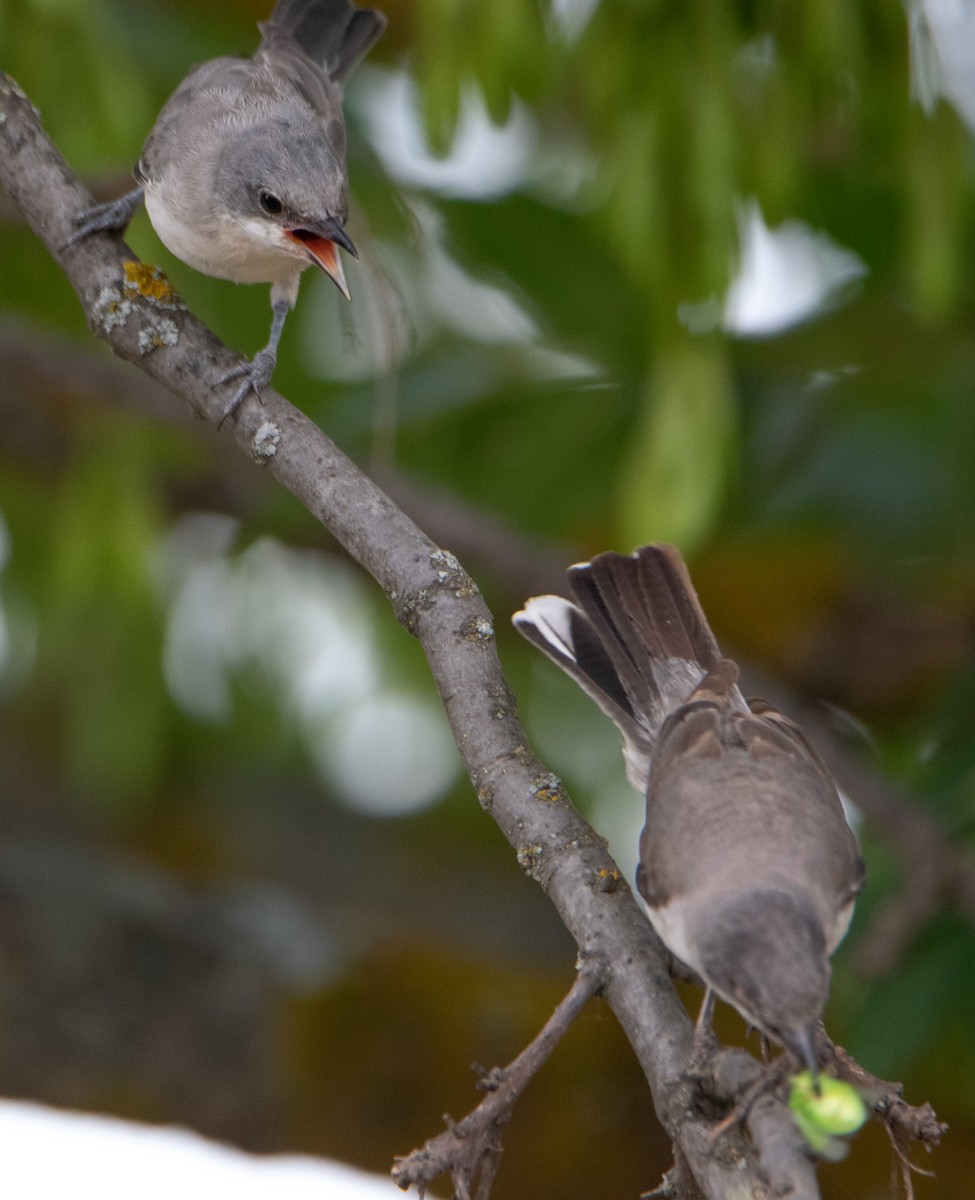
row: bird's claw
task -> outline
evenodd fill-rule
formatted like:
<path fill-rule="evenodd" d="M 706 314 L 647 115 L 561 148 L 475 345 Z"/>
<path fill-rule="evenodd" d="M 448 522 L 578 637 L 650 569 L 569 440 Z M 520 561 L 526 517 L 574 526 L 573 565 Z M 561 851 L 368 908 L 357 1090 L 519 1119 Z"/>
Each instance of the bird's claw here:
<path fill-rule="evenodd" d="M 218 386 L 228 383 L 236 379 L 243 379 L 230 402 L 224 410 L 217 423 L 218 430 L 228 418 L 233 416 L 252 390 L 259 400 L 261 391 L 270 384 L 276 364 L 276 355 L 266 349 L 259 352 L 250 362 L 244 363 L 222 376 L 218 382 Z"/>
<path fill-rule="evenodd" d="M 114 200 L 91 207 L 78 215 L 75 219 L 75 229 L 64 243 L 63 248 L 67 249 L 95 233 L 106 232 L 120 233 L 124 232 L 141 200 L 141 189 Z"/>

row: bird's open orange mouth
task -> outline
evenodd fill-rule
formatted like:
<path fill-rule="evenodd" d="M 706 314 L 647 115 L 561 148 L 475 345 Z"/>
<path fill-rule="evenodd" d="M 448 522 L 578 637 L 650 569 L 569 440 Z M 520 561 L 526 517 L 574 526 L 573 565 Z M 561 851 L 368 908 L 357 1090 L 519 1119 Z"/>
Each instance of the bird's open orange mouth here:
<path fill-rule="evenodd" d="M 300 227 L 285 231 L 286 236 L 305 250 L 315 264 L 327 273 L 348 301 L 351 300 L 340 258 L 338 246 L 332 241 L 318 233 Z"/>

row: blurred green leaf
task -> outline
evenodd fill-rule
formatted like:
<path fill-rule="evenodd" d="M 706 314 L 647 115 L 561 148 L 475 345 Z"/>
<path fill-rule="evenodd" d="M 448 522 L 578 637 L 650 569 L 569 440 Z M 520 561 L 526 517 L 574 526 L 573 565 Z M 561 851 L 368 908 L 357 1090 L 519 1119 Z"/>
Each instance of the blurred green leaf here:
<path fill-rule="evenodd" d="M 718 341 L 689 341 L 661 350 L 651 370 L 641 424 L 634 432 L 627 458 L 621 470 L 619 492 L 621 537 L 627 548 L 652 541 L 674 542 L 690 553 L 709 535 L 721 506 L 735 449 L 734 397 L 726 352 Z"/>
<path fill-rule="evenodd" d="M 168 701 L 160 686 L 161 614 L 152 584 L 150 555 L 161 532 L 163 516 L 152 469 L 157 431 L 123 421 L 110 430 L 99 427 L 71 470 L 62 478 L 57 499 L 58 520 L 51 532 L 48 586 L 43 594 L 41 669 L 75 681 L 64 691 L 67 771 L 85 793 L 111 808 L 123 810 L 158 786 L 163 769 Z"/>
<path fill-rule="evenodd" d="M 900 966 L 894 976 L 885 978 L 872 991 L 855 1026 L 849 1048 L 854 1057 L 881 1078 L 890 1078 L 905 1070 L 913 1060 L 924 1055 L 938 1036 L 945 1020 L 966 995 L 961 987 L 975 948 L 972 931 L 951 922 L 926 931 L 923 943 L 915 947 L 908 962 Z"/>

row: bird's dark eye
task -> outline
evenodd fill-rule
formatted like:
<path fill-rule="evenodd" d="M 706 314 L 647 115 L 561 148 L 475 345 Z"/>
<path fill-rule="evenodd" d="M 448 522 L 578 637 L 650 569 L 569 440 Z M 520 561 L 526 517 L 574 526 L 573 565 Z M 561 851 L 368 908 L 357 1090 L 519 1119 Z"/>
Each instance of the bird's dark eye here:
<path fill-rule="evenodd" d="M 281 213 L 283 206 L 281 200 L 273 194 L 267 191 L 261 191 L 259 194 L 259 201 L 263 210 L 267 213 L 273 215 Z"/>

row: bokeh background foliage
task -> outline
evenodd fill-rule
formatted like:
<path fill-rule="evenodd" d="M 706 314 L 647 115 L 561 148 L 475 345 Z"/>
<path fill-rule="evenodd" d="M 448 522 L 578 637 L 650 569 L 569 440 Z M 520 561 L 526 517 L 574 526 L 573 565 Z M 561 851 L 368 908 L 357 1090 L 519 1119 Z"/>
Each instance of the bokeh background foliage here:
<path fill-rule="evenodd" d="M 975 815 L 975 536 L 975 169 L 970 110 L 941 74 L 926 5 L 644 0 L 390 0 L 390 31 L 350 89 L 352 232 L 363 257 L 350 267 L 351 310 L 323 278 L 306 278 L 275 381 L 472 568 L 497 614 L 503 656 L 538 745 L 630 870 L 640 816 L 623 780 L 614 734 L 574 689 L 505 632 L 506 614 L 574 557 L 666 537 L 685 549 L 720 639 L 808 702 L 827 703 L 863 755 L 971 856 Z M 507 1060 L 541 1023 L 572 975 L 573 947 L 459 777 L 421 656 L 368 585 L 296 504 L 91 342 L 66 282 L 13 210 L 0 206 L 0 1073 L 0 1091 L 196 1126 L 251 1146 L 324 1151 L 380 1169 L 473 1101 L 469 1063 Z M 267 4 L 226 0 L 0 0 L 0 63 L 27 89 L 68 161 L 101 196 L 121 192 L 155 112 L 191 62 L 252 48 Z M 910 874 L 879 827 L 863 826 L 871 882 L 837 966 L 828 1026 L 871 1069 L 905 1080 L 910 1100 L 930 1099 L 953 1130 L 919 1195 L 957 1197 L 975 1169 L 975 942 L 970 917 L 935 902 L 878 974 L 877 920 Z M 593 1005 L 526 1098 L 512 1127 L 497 1197 L 636 1195 L 668 1165 L 643 1086 L 608 1012 Z M 791 318 L 784 315 L 795 258 L 758 319 L 731 315 L 758 212 L 765 232 L 801 228 L 857 264 Z M 140 214 L 129 233 L 135 251 L 168 271 L 189 304 L 232 345 L 252 354 L 267 334 L 267 293 L 205 279 L 172 260 Z M 888 1196 L 888 1148 L 875 1130 L 823 1179 L 827 1197 Z"/>

